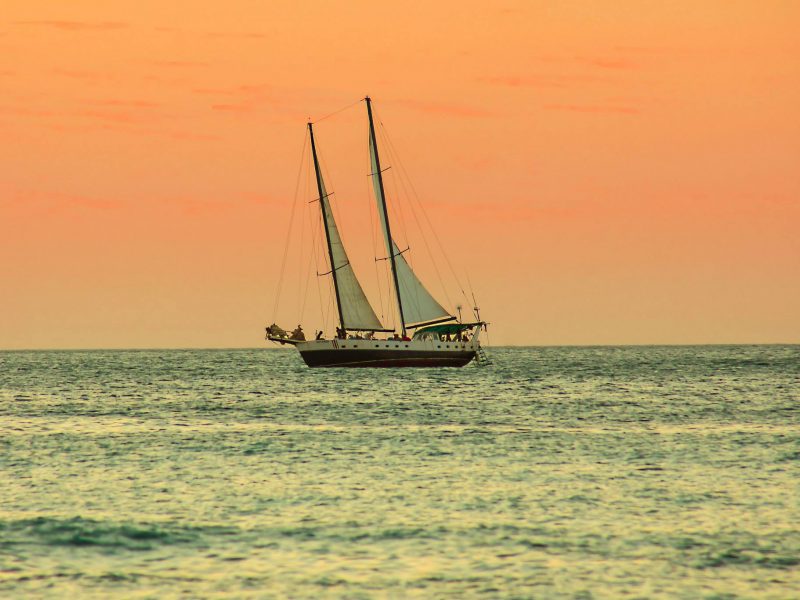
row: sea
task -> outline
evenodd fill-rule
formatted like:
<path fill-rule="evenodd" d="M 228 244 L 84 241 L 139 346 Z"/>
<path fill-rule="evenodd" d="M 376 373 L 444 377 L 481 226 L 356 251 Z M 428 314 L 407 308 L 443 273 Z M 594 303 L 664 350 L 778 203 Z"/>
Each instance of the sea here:
<path fill-rule="evenodd" d="M 631 598 L 800 598 L 800 346 L 754 345 L 750 346 L 494 347 L 486 351 L 494 364 L 453 369 L 308 369 L 294 350 L 0 351 L 0 598 Z"/>

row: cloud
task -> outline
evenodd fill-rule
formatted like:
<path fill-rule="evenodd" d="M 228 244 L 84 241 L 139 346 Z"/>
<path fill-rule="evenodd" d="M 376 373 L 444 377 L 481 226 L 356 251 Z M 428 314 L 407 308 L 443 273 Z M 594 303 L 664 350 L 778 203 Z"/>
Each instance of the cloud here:
<path fill-rule="evenodd" d="M 0 114 L 4 114 L 12 116 L 35 117 L 47 117 L 62 116 L 64 113 L 48 110 L 24 107 L 12 106 L 0 106 Z"/>
<path fill-rule="evenodd" d="M 53 74 L 73 79 L 76 79 L 86 81 L 112 81 L 116 79 L 116 76 L 110 73 L 106 73 L 95 71 L 76 70 L 72 69 L 56 68 L 52 70 Z"/>
<path fill-rule="evenodd" d="M 252 105 L 240 104 L 215 104 L 211 106 L 212 110 L 219 111 L 237 113 L 248 113 L 253 111 L 254 109 Z"/>
<path fill-rule="evenodd" d="M 614 106 L 592 105 L 553 104 L 543 106 L 544 109 L 549 110 L 565 111 L 587 113 L 610 113 L 631 115 L 635 115 L 641 113 L 638 108 L 627 106 Z"/>
<path fill-rule="evenodd" d="M 210 64 L 206 62 L 196 61 L 172 60 L 154 60 L 149 62 L 149 64 L 160 67 L 183 68 L 205 67 Z"/>
<path fill-rule="evenodd" d="M 185 131 L 166 131 L 164 132 L 149 132 L 155 135 L 162 135 L 176 140 L 189 141 L 217 141 L 223 138 L 219 135 L 209 134 Z"/>
<path fill-rule="evenodd" d="M 251 97 L 256 96 L 269 97 L 273 97 L 273 87 L 268 84 L 243 84 L 224 88 L 196 88 L 192 91 L 197 94 L 206 95 L 239 96 L 246 96 Z"/>
<path fill-rule="evenodd" d="M 221 139 L 220 136 L 199 131 L 191 131 L 161 127 L 160 124 L 174 121 L 169 115 L 151 111 L 161 105 L 152 102 L 133 100 L 98 100 L 87 102 L 97 108 L 61 110 L 53 110 L 18 106 L 0 105 L 0 115 L 35 118 L 44 120 L 42 126 L 50 130 L 66 133 L 79 134 L 108 131 L 118 133 L 151 137 L 158 137 L 184 141 L 215 141 Z"/>
<path fill-rule="evenodd" d="M 272 85 L 265 83 L 259 84 L 245 84 L 222 88 L 196 88 L 191 91 L 204 96 L 219 96 L 234 97 L 242 99 L 242 101 L 251 102 L 258 100 L 271 100 L 275 98 Z"/>
<path fill-rule="evenodd" d="M 134 115 L 126 112 L 114 111 L 92 110 L 83 110 L 72 113 L 73 116 L 115 123 L 130 123 L 141 122 L 143 119 L 139 116 Z"/>
<path fill-rule="evenodd" d="M 36 21 L 19 21 L 15 22 L 16 25 L 46 27 L 64 31 L 113 31 L 128 28 L 130 24 L 119 22 L 77 21 L 56 20 L 40 20 Z"/>
<path fill-rule="evenodd" d="M 683 52 L 678 48 L 647 46 L 633 46 L 620 45 L 612 47 L 612 50 L 622 53 L 626 53 L 640 55 L 652 55 L 673 54 L 676 52 Z"/>
<path fill-rule="evenodd" d="M 206 32 L 204 35 L 209 38 L 221 38 L 244 39 L 254 39 L 259 40 L 269 38 L 268 34 L 260 32 Z"/>
<path fill-rule="evenodd" d="M 612 79 L 590 75 L 538 74 L 540 75 L 514 76 L 492 76 L 479 78 L 479 81 L 495 85 L 511 87 L 563 88 L 573 87 L 584 84 L 605 83 L 611 83 Z"/>
<path fill-rule="evenodd" d="M 485 109 L 461 105 L 430 102 L 411 100 L 404 100 L 398 102 L 414 110 L 425 113 L 457 117 L 474 118 L 489 117 L 495 114 Z"/>
<path fill-rule="evenodd" d="M 37 208 L 52 212 L 68 209 L 83 209 L 112 210 L 120 208 L 123 204 L 118 200 L 70 193 L 34 190 L 16 189 L 11 194 L 12 200 L 33 208 Z"/>
<path fill-rule="evenodd" d="M 485 220 L 496 222 L 524 223 L 534 221 L 554 221 L 571 220 L 580 214 L 584 208 L 574 207 L 548 206 L 536 206 L 532 200 L 496 202 L 476 202 L 460 203 L 447 200 L 438 200 L 435 204 L 436 209 L 452 213 L 453 217 L 463 219 L 467 221 L 476 220 Z"/>
<path fill-rule="evenodd" d="M 110 99 L 106 100 L 89 100 L 88 103 L 93 105 L 100 106 L 126 107 L 127 108 L 154 108 L 162 106 L 160 103 L 140 100 L 125 100 Z"/>
<path fill-rule="evenodd" d="M 192 90 L 195 94 L 212 97 L 211 109 L 216 112 L 243 115 L 257 112 L 260 107 L 269 107 L 274 112 L 286 112 L 285 99 L 281 99 L 274 91 L 273 85 L 267 84 L 241 84 L 235 86 L 220 88 L 196 88 Z"/>
<path fill-rule="evenodd" d="M 589 84 L 618 84 L 624 71 L 631 71 L 641 68 L 639 63 L 624 56 L 616 56 L 612 55 L 586 56 L 541 56 L 536 59 L 543 65 L 537 68 L 538 73 L 500 75 L 480 77 L 478 81 L 491 84 L 512 87 L 566 88 Z"/>
<path fill-rule="evenodd" d="M 622 58 L 609 58 L 597 57 L 593 58 L 581 57 L 575 57 L 577 61 L 585 65 L 595 67 L 606 69 L 633 69 L 638 67 L 638 64 L 628 59 Z"/>

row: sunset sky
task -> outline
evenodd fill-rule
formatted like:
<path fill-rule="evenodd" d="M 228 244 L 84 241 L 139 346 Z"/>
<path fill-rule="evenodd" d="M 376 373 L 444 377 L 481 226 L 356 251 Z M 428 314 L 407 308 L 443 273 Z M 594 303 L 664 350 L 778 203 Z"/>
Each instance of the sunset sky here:
<path fill-rule="evenodd" d="M 0 38 L 0 348 L 246 347 L 263 345 L 263 327 L 274 319 L 294 328 L 302 293 L 288 281 L 281 297 L 281 315 L 273 315 L 276 286 L 304 142 L 305 123 L 370 96 L 459 277 L 468 273 L 494 344 L 752 343 L 800 341 L 800 2 L 767 0 L 421 2 L 417 3 L 114 0 L 3 0 Z M 372 253 L 363 102 L 317 125 L 347 244 Z M 376 298 L 371 254 L 360 262 L 370 297 Z M 302 323 L 309 331 L 320 325 L 319 311 L 307 310 Z M 420 276 L 429 282 L 435 274 L 417 251 Z"/>

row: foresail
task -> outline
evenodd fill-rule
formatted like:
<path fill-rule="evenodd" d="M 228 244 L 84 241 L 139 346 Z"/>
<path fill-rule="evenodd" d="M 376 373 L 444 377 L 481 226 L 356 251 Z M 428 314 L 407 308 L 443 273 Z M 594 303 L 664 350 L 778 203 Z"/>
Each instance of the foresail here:
<path fill-rule="evenodd" d="M 425 323 L 450 317 L 449 313 L 427 290 L 408 264 L 404 256 L 400 254 L 397 244 L 393 243 L 396 258 L 395 262 L 396 266 L 404 317 L 407 324 Z"/>
<path fill-rule="evenodd" d="M 388 252 L 394 254 L 398 285 L 403 317 L 406 324 L 422 323 L 452 317 L 430 293 L 415 274 L 393 240 L 389 241 L 389 229 L 387 223 L 388 217 L 384 211 L 385 202 L 382 196 L 382 189 L 379 177 L 375 148 L 372 136 L 369 137 L 369 145 L 373 185 L 381 225 Z"/>
<path fill-rule="evenodd" d="M 358 280 L 350 263 L 339 233 L 323 181 L 320 179 L 319 184 L 323 194 L 319 201 L 323 203 L 323 208 L 325 212 L 328 234 L 333 262 L 332 268 L 337 281 L 342 316 L 345 328 L 357 330 L 380 330 L 385 329 L 372 308 Z"/>

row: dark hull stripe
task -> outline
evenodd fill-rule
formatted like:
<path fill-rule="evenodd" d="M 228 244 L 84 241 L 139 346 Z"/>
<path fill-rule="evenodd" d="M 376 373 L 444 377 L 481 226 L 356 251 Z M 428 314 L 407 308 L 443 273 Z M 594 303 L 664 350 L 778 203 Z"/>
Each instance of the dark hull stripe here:
<path fill-rule="evenodd" d="M 348 350 L 330 350 L 300 351 L 301 356 L 309 367 L 385 368 L 402 367 L 462 367 L 469 363 L 475 356 L 475 351 L 446 352 L 438 351 L 423 351 L 385 350 Z"/>

